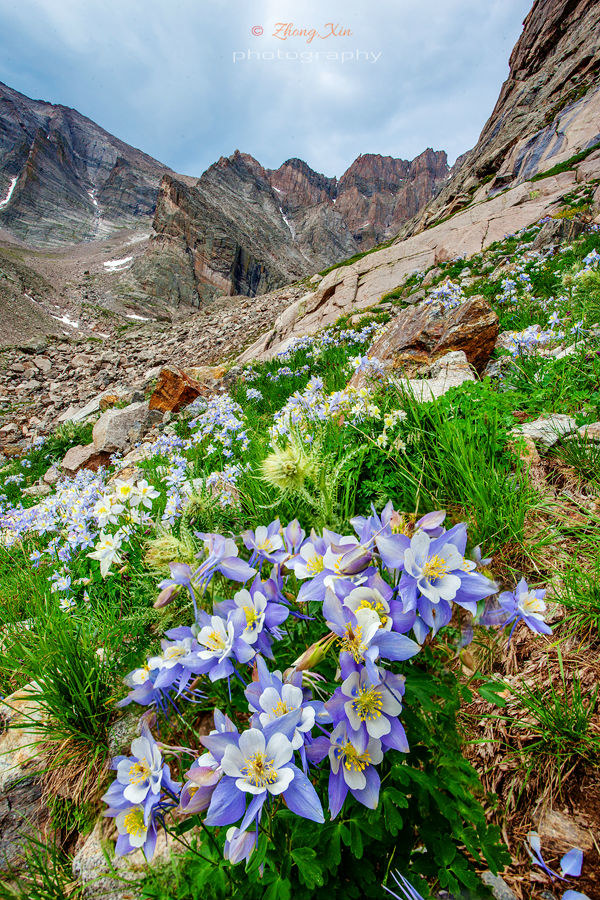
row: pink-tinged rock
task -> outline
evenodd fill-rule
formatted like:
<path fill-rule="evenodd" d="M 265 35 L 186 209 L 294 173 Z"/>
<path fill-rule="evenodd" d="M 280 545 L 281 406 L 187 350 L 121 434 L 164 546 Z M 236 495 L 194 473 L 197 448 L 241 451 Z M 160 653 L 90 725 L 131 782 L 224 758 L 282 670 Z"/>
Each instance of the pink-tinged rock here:
<path fill-rule="evenodd" d="M 481 371 L 489 359 L 494 348 L 498 332 L 498 317 L 482 297 L 475 296 L 468 299 L 458 307 L 445 314 L 440 304 L 425 304 L 404 309 L 393 319 L 385 332 L 370 348 L 369 355 L 387 364 L 388 370 L 402 369 L 403 373 L 414 374 L 417 369 L 447 354 L 462 351 L 466 357 L 466 362 Z M 364 378 L 360 373 L 356 373 L 349 384 L 358 387 L 364 385 Z"/>
<path fill-rule="evenodd" d="M 64 473 L 71 476 L 76 474 L 81 468 L 86 468 L 96 471 L 101 466 L 108 462 L 110 454 L 103 452 L 98 452 L 93 443 L 86 446 L 78 445 L 69 449 L 62 461 L 61 468 Z"/>
<path fill-rule="evenodd" d="M 177 412 L 197 398 L 202 392 L 202 384 L 177 367 L 173 366 L 165 366 L 161 371 L 154 391 L 150 398 L 149 406 L 150 410 L 158 410 L 162 412 Z"/>

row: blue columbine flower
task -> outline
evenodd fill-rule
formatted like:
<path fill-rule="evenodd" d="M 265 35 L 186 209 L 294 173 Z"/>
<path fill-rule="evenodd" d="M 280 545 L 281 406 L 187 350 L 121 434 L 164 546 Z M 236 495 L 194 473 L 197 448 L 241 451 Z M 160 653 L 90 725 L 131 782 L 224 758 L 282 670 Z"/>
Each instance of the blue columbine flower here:
<path fill-rule="evenodd" d="M 247 530 L 242 533 L 242 537 L 245 547 L 252 552 L 249 564 L 253 564 L 258 559 L 274 563 L 281 563 L 288 555 L 281 534 L 281 525 L 278 518 L 266 526 L 258 526 L 255 531 Z"/>
<path fill-rule="evenodd" d="M 250 728 L 237 737 L 232 735 L 202 738 L 203 743 L 209 748 L 219 763 L 224 774 L 214 792 L 206 819 L 206 825 L 231 825 L 243 817 L 239 827 L 242 832 L 254 821 L 258 821 L 268 797 L 282 795 L 289 809 L 297 815 L 319 823 L 325 822 L 321 804 L 313 786 L 304 773 L 292 761 L 294 752 L 290 738 L 293 733 L 299 718 L 299 713 L 294 712 L 262 729 Z M 246 810 L 246 795 L 252 796 Z"/>
<path fill-rule="evenodd" d="M 404 635 L 390 631 L 391 623 L 384 626 L 379 612 L 370 605 L 359 605 L 356 612 L 340 601 L 332 591 L 328 589 L 323 607 L 323 612 L 328 626 L 340 639 L 340 661 L 343 665 L 345 654 L 358 665 L 365 665 L 372 683 L 378 683 L 381 674 L 375 663 L 379 658 L 397 661 L 410 658 L 420 651 L 419 645 Z M 377 597 L 373 602 L 380 602 Z"/>
<path fill-rule="evenodd" d="M 329 701 L 325 703 L 325 708 L 332 718 L 334 723 L 345 722 L 352 740 L 361 743 L 372 738 L 380 739 L 384 746 L 408 753 L 409 747 L 405 731 L 398 717 L 402 710 L 402 699 L 405 688 L 405 678 L 380 669 L 380 681 L 373 685 L 365 667 L 356 667 L 342 673 L 346 677 Z"/>
<path fill-rule="evenodd" d="M 544 615 L 547 609 L 544 600 L 546 590 L 531 590 L 525 580 L 521 578 L 514 592 L 503 592 L 498 599 L 500 607 L 505 613 L 503 625 L 514 623 L 511 635 L 519 621 L 523 621 L 530 629 L 538 633 L 551 634 L 553 630 L 544 622 Z"/>
<path fill-rule="evenodd" d="M 477 602 L 495 593 L 498 587 L 493 581 L 476 571 L 476 564 L 464 557 L 467 536 L 465 524 L 459 524 L 433 540 L 425 531 L 418 531 L 412 538 L 402 561 L 404 569 L 399 584 L 399 595 L 406 613 L 415 612 L 414 630 L 418 641 L 423 641 L 430 629 L 435 633 L 452 618 L 452 602 L 461 606 L 473 615 L 477 613 Z"/>
<path fill-rule="evenodd" d="M 153 855 L 156 842 L 155 818 L 159 807 L 168 808 L 177 804 L 181 785 L 171 779 L 169 766 L 164 763 L 161 752 L 148 727 L 144 722 L 141 737 L 134 739 L 131 746 L 132 755 L 116 757 L 112 762 L 112 766 L 117 772 L 117 777 L 102 798 L 108 806 L 104 816 L 115 818 L 119 836 L 116 847 L 117 855 L 123 855 L 141 847 L 148 859 Z"/>
<path fill-rule="evenodd" d="M 330 773 L 328 790 L 330 814 L 333 820 L 339 813 L 349 791 L 361 803 L 371 809 L 375 809 L 378 802 L 380 783 L 380 778 L 374 766 L 382 761 L 383 753 L 380 739 L 365 737 L 362 733 L 353 740 L 350 736 L 346 722 L 342 721 L 334 729 L 328 738 L 318 736 L 307 751 L 310 761 L 317 763 L 329 755 Z"/>
<path fill-rule="evenodd" d="M 199 611 L 199 621 L 197 639 L 199 646 L 198 656 L 201 663 L 199 670 L 201 674 L 207 674 L 212 682 L 230 676 L 234 673 L 234 662 L 247 663 L 255 656 L 255 649 L 244 639 L 243 634 L 246 623 L 244 612 L 239 609 L 234 612 L 230 612 L 226 619 L 216 615 L 210 616 L 203 611 Z"/>

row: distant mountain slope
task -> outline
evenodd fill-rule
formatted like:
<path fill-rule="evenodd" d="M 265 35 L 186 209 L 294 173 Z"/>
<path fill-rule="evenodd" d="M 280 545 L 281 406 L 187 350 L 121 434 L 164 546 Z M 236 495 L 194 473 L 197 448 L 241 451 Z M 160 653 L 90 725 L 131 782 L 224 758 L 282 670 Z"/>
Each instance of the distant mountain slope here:
<path fill-rule="evenodd" d="M 53 248 L 104 238 L 124 228 L 155 225 L 149 252 L 121 277 L 120 293 L 128 297 L 196 305 L 214 293 L 252 295 L 268 291 L 393 238 L 403 223 L 419 212 L 447 181 L 449 170 L 445 152 L 428 149 L 411 161 L 371 154 L 360 155 L 339 180 L 315 172 L 301 159 L 290 158 L 276 170 L 266 169 L 249 155 L 238 152 L 218 160 L 198 179 L 176 174 L 166 166 L 122 142 L 73 109 L 31 99 L 0 83 L 0 232 L 35 248 Z"/>
<path fill-rule="evenodd" d="M 163 175 L 171 170 L 153 158 L 119 140 L 74 109 L 30 99 L 0 82 L 0 226 L 30 245 L 53 246 L 106 236 L 118 228 L 139 223 L 149 224 L 155 208 L 159 183 Z"/>
<path fill-rule="evenodd" d="M 446 181 L 449 173 L 445 152 L 428 149 L 411 162 L 372 154 L 360 155 L 339 180 L 315 172 L 302 159 L 289 159 L 277 170 L 264 169 L 253 157 L 238 151 L 212 165 L 193 186 L 182 184 L 177 177 L 165 176 L 162 182 L 154 220 L 155 233 L 146 256 L 137 262 L 131 275 L 140 291 L 160 298 L 169 289 L 173 297 L 193 304 L 214 293 L 256 295 L 323 268 L 394 237 L 404 222 L 420 210 Z"/>

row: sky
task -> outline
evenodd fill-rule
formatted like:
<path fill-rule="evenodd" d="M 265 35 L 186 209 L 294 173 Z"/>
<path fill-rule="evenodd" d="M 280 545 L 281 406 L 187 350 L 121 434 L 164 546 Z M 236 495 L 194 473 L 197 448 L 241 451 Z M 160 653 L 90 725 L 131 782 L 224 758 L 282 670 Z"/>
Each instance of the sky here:
<path fill-rule="evenodd" d="M 450 162 L 474 145 L 508 74 L 508 60 L 533 0 L 227 0 L 0 0 L 0 81 L 33 98 L 73 107 L 119 138 L 148 153 L 180 173 L 198 176 L 212 163 L 238 149 L 257 158 L 264 167 L 276 168 L 289 157 L 300 157 L 318 172 L 340 176 L 360 153 L 376 153 L 410 159 L 429 147 L 447 151 Z"/>

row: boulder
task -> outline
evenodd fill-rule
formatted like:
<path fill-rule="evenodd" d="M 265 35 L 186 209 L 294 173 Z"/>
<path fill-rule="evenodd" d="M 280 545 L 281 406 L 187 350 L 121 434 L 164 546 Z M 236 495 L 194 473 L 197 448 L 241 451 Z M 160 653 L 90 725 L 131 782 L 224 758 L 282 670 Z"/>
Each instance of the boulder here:
<path fill-rule="evenodd" d="M 165 366 L 160 372 L 157 384 L 150 398 L 149 406 L 150 410 L 158 410 L 162 412 L 176 412 L 196 399 L 203 391 L 203 386 L 195 377 L 174 366 Z"/>
<path fill-rule="evenodd" d="M 68 450 L 61 463 L 61 468 L 64 473 L 70 476 L 75 475 L 81 468 L 86 468 L 96 471 L 101 465 L 105 465 L 109 460 L 110 453 L 98 451 L 93 443 L 88 445 L 78 445 L 73 447 Z"/>
<path fill-rule="evenodd" d="M 550 416 L 527 422 L 513 430 L 513 434 L 523 436 L 530 439 L 544 451 L 549 449 L 553 446 L 564 436 L 575 430 L 576 423 L 574 418 L 565 414 L 554 414 Z"/>
<path fill-rule="evenodd" d="M 440 397 L 452 388 L 460 385 L 467 381 L 474 381 L 475 377 L 464 352 L 460 351 L 454 351 L 444 355 L 431 366 L 428 373 L 430 377 L 415 379 L 398 379 L 397 384 L 403 389 L 411 393 L 418 402 L 426 402 Z"/>
<path fill-rule="evenodd" d="M 596 423 L 584 424 L 578 428 L 578 432 L 581 437 L 591 441 L 600 442 L 600 422 L 594 422 Z"/>
<path fill-rule="evenodd" d="M 94 425 L 93 432 L 93 444 L 98 453 L 112 453 L 129 449 L 131 445 L 141 438 L 143 431 L 148 419 L 149 408 L 147 402 L 137 402 L 123 408 L 112 408 L 105 411 Z"/>
<path fill-rule="evenodd" d="M 23 850 L 23 843 L 28 833 L 41 830 L 47 815 L 41 800 L 42 792 L 38 777 L 41 766 L 38 746 L 40 734 L 36 727 L 42 718 L 42 710 L 32 694 L 37 685 L 31 684 L 7 697 L 0 705 L 0 713 L 5 729 L 0 738 L 0 867 L 16 860 Z"/>
<path fill-rule="evenodd" d="M 148 863 L 142 851 L 138 850 L 123 857 L 116 857 L 109 848 L 107 860 L 107 850 L 116 836 L 114 820 L 100 819 L 73 857 L 72 869 L 74 877 L 82 884 L 84 900 L 136 900 L 140 895 L 139 887 L 136 883 L 145 876 L 148 870 Z M 159 829 L 153 865 L 160 865 L 169 862 L 174 839 L 163 830 Z"/>
<path fill-rule="evenodd" d="M 476 296 L 468 299 L 458 307 L 445 314 L 441 304 L 425 304 L 404 309 L 393 319 L 384 333 L 370 348 L 369 355 L 388 363 L 388 367 L 395 369 L 402 368 L 409 374 L 451 352 L 462 351 L 465 355 L 466 361 L 480 371 L 484 368 L 494 348 L 498 332 L 498 317 L 482 297 Z M 358 372 L 349 383 L 355 387 L 364 383 L 364 378 Z"/>
<path fill-rule="evenodd" d="M 59 423 L 70 421 L 77 423 L 85 421 L 89 417 L 98 412 L 105 397 L 109 396 L 114 399 L 112 405 L 122 400 L 127 396 L 127 392 L 122 389 L 106 390 L 94 397 L 82 407 L 75 406 L 71 406 L 57 418 Z"/>

